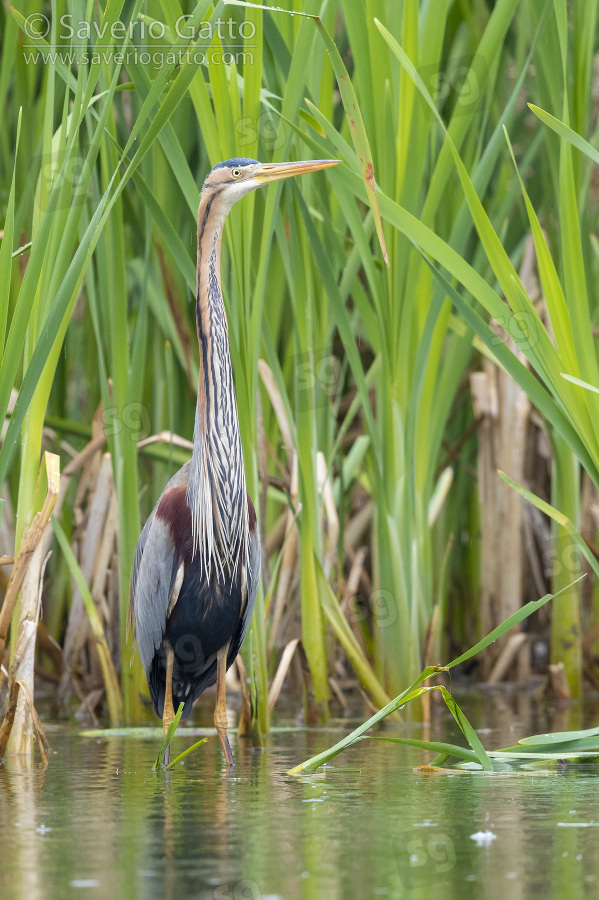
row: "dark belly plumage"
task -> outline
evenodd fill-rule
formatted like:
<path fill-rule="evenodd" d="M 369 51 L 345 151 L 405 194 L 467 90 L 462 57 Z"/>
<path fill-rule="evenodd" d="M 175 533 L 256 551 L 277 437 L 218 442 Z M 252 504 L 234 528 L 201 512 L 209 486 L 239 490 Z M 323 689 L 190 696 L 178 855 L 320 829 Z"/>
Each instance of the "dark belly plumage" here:
<path fill-rule="evenodd" d="M 180 703 L 184 703 L 183 719 L 189 717 L 194 700 L 208 687 L 216 683 L 216 653 L 230 641 L 227 663 L 227 670 L 239 652 L 243 624 L 241 618 L 242 599 L 240 573 L 232 581 L 229 576 L 219 581 L 213 567 L 209 583 L 199 572 L 199 566 L 194 560 L 186 570 L 179 596 L 167 621 L 163 641 L 155 655 L 147 675 L 150 692 L 156 713 L 162 718 L 164 708 L 166 673 L 166 641 L 174 650 L 173 689 L 173 705 L 176 713 Z"/>

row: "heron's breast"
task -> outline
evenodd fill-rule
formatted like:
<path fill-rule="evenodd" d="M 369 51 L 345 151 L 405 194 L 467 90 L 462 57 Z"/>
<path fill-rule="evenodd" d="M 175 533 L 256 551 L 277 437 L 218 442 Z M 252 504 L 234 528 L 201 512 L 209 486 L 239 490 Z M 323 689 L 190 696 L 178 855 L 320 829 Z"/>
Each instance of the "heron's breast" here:
<path fill-rule="evenodd" d="M 208 582 L 200 571 L 199 563 L 193 561 L 186 571 L 178 598 L 167 621 L 165 636 L 174 648 L 177 657 L 189 656 L 195 647 L 195 660 L 208 659 L 233 638 L 238 630 L 242 610 L 240 578 L 238 574 L 232 581 L 227 577 L 218 579 L 215 572 Z"/>

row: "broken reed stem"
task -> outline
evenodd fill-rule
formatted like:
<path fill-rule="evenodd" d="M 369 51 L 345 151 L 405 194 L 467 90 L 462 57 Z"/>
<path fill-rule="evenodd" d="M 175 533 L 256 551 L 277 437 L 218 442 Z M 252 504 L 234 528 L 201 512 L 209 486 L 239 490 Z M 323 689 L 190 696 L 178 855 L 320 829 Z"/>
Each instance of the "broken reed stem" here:
<path fill-rule="evenodd" d="M 0 614 L 0 658 L 2 655 L 5 647 L 8 630 L 24 578 L 31 558 L 41 538 L 45 525 L 42 512 L 38 512 L 35 516 L 31 526 L 23 539 L 20 550 L 10 577 L 3 605 Z"/>
<path fill-rule="evenodd" d="M 27 687 L 24 682 L 19 680 L 14 682 L 10 695 L 8 709 L 3 722 L 0 728 L 0 759 L 5 756 L 7 744 L 11 734 L 17 710 L 19 691 L 22 692 L 32 720 L 39 746 L 43 764 L 47 766 L 47 760 L 45 748 L 50 749 L 50 745 L 48 741 L 34 706 L 31 696 Z"/>
<path fill-rule="evenodd" d="M 37 719 L 33 705 L 35 641 L 41 603 L 41 586 L 45 566 L 44 533 L 60 492 L 60 462 L 58 456 L 45 452 L 37 483 L 46 472 L 47 490 L 42 509 L 35 515 L 31 526 L 24 536 L 8 585 L 4 603 L 0 615 L 0 657 L 5 646 L 9 623 L 13 620 L 13 628 L 18 628 L 9 675 L 9 683 L 14 682 L 11 692 L 15 699 L 15 709 L 12 713 L 7 727 L 6 742 L 12 732 L 11 754 L 27 757 L 33 751 L 33 732 L 38 730 Z M 13 613 L 20 593 L 21 603 L 18 627 L 14 621 Z M 24 701 L 18 702 L 18 690 L 14 692 L 14 686 L 17 682 L 23 691 Z M 0 684 L 4 677 L 3 672 L 0 676 Z"/>
<path fill-rule="evenodd" d="M 5 647 L 8 630 L 23 581 L 31 558 L 43 534 L 59 495 L 60 479 L 60 468 L 59 459 L 56 455 L 45 452 L 44 457 L 48 483 L 48 491 L 42 509 L 34 517 L 30 527 L 24 535 L 8 584 L 3 605 L 0 611 L 0 659 Z"/>
<path fill-rule="evenodd" d="M 17 641 L 11 661 L 9 676 L 9 685 L 17 681 L 27 686 L 30 696 L 34 695 L 34 676 L 37 628 L 41 607 L 41 599 L 46 562 L 50 555 L 46 551 L 51 539 L 51 531 L 46 529 L 33 554 L 23 582 L 22 588 Z M 26 702 L 20 701 L 18 705 L 14 723 L 13 737 L 10 746 L 10 754 L 26 757 L 33 753 L 33 740 L 34 724 Z"/>

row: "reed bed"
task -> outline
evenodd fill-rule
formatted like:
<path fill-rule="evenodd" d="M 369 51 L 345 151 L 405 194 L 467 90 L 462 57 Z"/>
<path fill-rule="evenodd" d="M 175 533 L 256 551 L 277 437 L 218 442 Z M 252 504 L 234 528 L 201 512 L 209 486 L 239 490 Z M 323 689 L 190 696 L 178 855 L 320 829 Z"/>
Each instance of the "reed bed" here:
<path fill-rule="evenodd" d="M 257 506 L 263 544 L 263 577 L 253 622 L 236 674 L 243 699 L 242 727 L 259 737 L 282 690 L 303 701 L 306 721 L 325 721 L 355 687 L 379 710 L 431 665 L 469 646 L 549 589 L 556 601 L 504 636 L 477 673 L 481 679 L 527 678 L 536 665 L 562 667 L 566 694 L 581 696 L 584 672 L 596 686 L 597 591 L 582 588 L 580 546 L 595 548 L 599 485 L 597 321 L 596 49 L 597 0 L 469 0 L 463 3 L 378 0 L 290 1 L 287 13 L 247 3 L 32 3 L 2 12 L 0 179 L 0 405 L 4 619 L 12 618 L 1 678 L 13 684 L 26 596 L 42 599 L 30 604 L 28 691 L 33 696 L 33 669 L 55 687 L 55 714 L 69 715 L 74 692 L 88 717 L 106 711 L 112 724 L 146 718 L 144 675 L 126 637 L 129 577 L 139 529 L 170 475 L 189 457 L 198 367 L 194 319 L 195 219 L 203 177 L 215 162 L 237 156 L 269 160 L 334 157 L 343 164 L 317 176 L 247 197 L 229 216 L 223 248 L 223 283 L 249 493 Z M 28 557 L 27 590 L 18 583 L 19 560 L 49 494 L 42 452 L 57 455 L 62 471 L 53 514 Z"/>

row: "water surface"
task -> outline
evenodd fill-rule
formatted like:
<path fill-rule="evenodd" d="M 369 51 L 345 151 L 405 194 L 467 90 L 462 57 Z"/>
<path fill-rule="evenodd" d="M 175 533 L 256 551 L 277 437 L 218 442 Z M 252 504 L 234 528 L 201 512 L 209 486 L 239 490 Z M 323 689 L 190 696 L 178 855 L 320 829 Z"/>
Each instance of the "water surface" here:
<path fill-rule="evenodd" d="M 0 898 L 199 898 L 203 900 L 257 898 L 440 898 L 599 897 L 599 770 L 596 766 L 551 768 L 512 774 L 474 775 L 457 773 L 427 774 L 414 768 L 427 761 L 426 754 L 386 742 L 365 741 L 336 758 L 326 770 L 296 779 L 285 774 L 288 769 L 339 740 L 350 726 L 339 720 L 326 730 L 286 730 L 273 733 L 262 751 L 232 736 L 237 765 L 232 775 L 225 776 L 218 741 L 214 737 L 170 773 L 152 771 L 161 731 L 152 739 L 86 737 L 69 727 L 47 729 L 53 750 L 47 767 L 23 771 L 12 761 L 0 766 Z M 556 714 L 526 696 L 483 693 L 465 698 L 463 706 L 488 750 L 509 745 L 526 734 L 596 725 L 597 708 Z M 440 708 L 429 731 L 416 723 L 390 724 L 385 734 L 459 741 L 451 718 Z M 195 740 L 185 734 L 176 741 L 175 754 Z"/>

